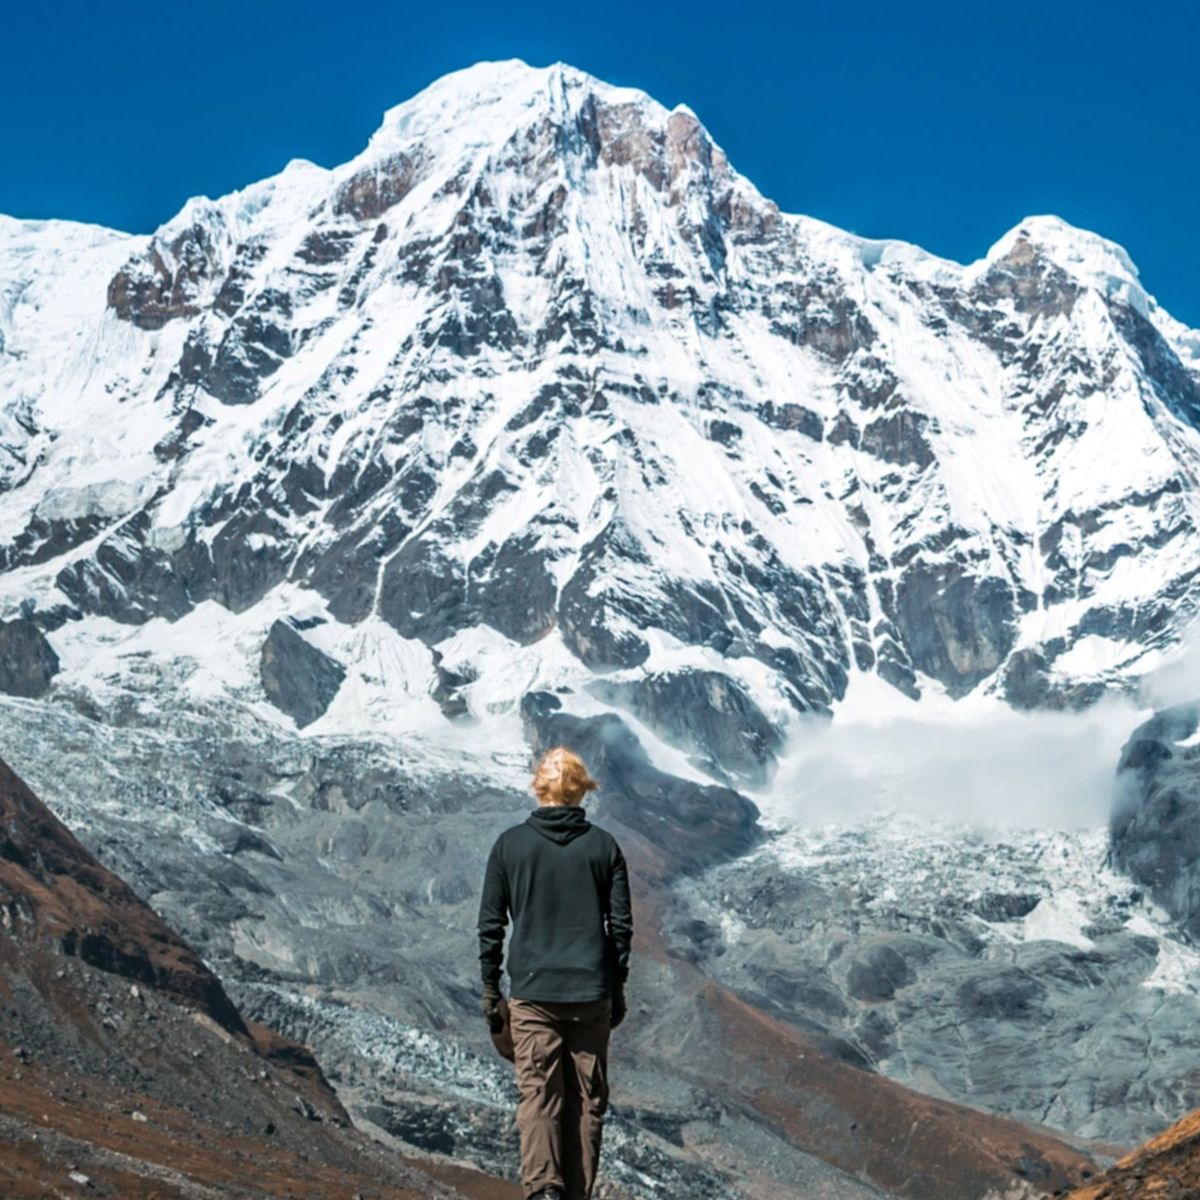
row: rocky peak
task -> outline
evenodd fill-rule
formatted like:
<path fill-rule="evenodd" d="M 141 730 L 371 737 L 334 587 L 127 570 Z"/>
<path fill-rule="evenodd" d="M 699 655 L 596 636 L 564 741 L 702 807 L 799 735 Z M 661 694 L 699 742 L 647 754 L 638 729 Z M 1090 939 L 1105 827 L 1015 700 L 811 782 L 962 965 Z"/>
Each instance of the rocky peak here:
<path fill-rule="evenodd" d="M 244 613 L 286 586 L 319 603 L 338 630 L 375 618 L 464 681 L 460 705 L 492 686 L 478 640 L 500 635 L 529 667 L 509 674 L 492 706 L 514 713 L 524 692 L 586 687 L 599 671 L 624 672 L 606 704 L 642 715 L 685 755 L 704 712 L 672 723 L 649 676 L 694 681 L 727 674 L 718 778 L 770 774 L 774 740 L 794 713 L 836 705 L 857 672 L 876 673 L 909 696 L 988 689 L 1018 704 L 1080 703 L 1136 679 L 1139 657 L 1174 640 L 1200 596 L 1194 573 L 1200 383 L 1184 332 L 1148 301 L 1120 248 L 1052 217 L 1026 219 L 970 267 L 779 212 L 734 171 L 693 113 L 569 69 L 488 62 L 444 78 L 387 114 L 361 155 L 329 171 L 302 162 L 226 198 L 194 201 L 105 279 L 110 308 L 83 321 L 95 338 L 46 384 L 53 341 L 81 320 L 52 306 L 4 435 L 5 527 L 16 531 L 0 548 L 0 618 L 27 604 L 42 627 L 93 615 L 131 622 L 184 616 L 209 599 Z M 312 713 L 338 707 L 334 668 L 300 674 L 302 692 L 325 678 Z M 249 673 L 261 685 L 259 656 L 283 605 L 264 618 Z M 30 354 L 30 323 L 12 344 Z"/>
<path fill-rule="evenodd" d="M 1055 215 L 1036 215 L 1024 218 L 990 247 L 983 262 L 989 264 L 1010 260 L 1014 262 L 1038 256 L 1053 261 L 1083 282 L 1095 284 L 1108 281 L 1125 285 L 1139 284 L 1139 272 L 1125 250 L 1116 243 L 1093 232 L 1076 226 Z"/>
<path fill-rule="evenodd" d="M 343 168 L 353 176 L 383 169 L 416 177 L 415 163 L 426 163 L 442 190 L 465 191 L 462 179 L 483 171 L 491 175 L 516 169 L 529 180 L 545 180 L 552 166 L 567 182 L 597 164 L 630 168 L 675 205 L 684 201 L 691 181 L 727 182 L 731 174 L 726 160 L 691 110 L 681 105 L 671 112 L 638 89 L 615 87 L 563 63 L 537 69 L 517 60 L 482 63 L 442 78 L 409 101 L 388 111 L 364 152 Z"/>
<path fill-rule="evenodd" d="M 387 110 L 361 157 L 385 157 L 416 142 L 427 142 L 441 149 L 455 145 L 478 148 L 508 141 L 519 127 L 536 126 L 545 116 L 565 125 L 593 106 L 638 109 L 653 123 L 662 126 L 670 115 L 667 110 L 639 89 L 616 87 L 562 62 L 538 69 L 518 60 L 482 62 L 444 76 L 407 101 Z"/>
<path fill-rule="evenodd" d="M 1050 214 L 1025 218 L 993 244 L 982 261 L 967 268 L 963 279 L 982 293 L 991 292 L 1012 297 L 1019 311 L 1049 317 L 1070 313 L 1079 294 L 1087 290 L 1112 303 L 1130 306 L 1145 315 L 1151 303 L 1140 283 L 1138 272 L 1125 250 L 1113 242 Z"/>

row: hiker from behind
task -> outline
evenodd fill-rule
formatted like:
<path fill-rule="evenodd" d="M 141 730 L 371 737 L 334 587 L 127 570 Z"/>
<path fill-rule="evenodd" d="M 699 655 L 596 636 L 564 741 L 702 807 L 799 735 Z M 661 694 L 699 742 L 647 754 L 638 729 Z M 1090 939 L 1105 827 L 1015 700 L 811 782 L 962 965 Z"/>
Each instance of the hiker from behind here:
<path fill-rule="evenodd" d="M 589 822 L 580 804 L 596 785 L 579 756 L 562 745 L 548 751 L 538 763 L 531 786 L 539 804 L 526 821 L 503 832 L 494 844 L 487 863 L 478 919 L 484 1014 L 494 1035 L 502 1035 L 505 1026 L 500 983 L 506 926 L 513 923 L 506 964 L 510 993 L 508 1009 L 519 1096 L 517 1111 L 524 1195 L 542 1200 L 589 1200 L 601 1152 L 602 1124 L 608 1101 L 607 1056 L 610 1031 L 626 1016 L 624 991 L 633 932 L 627 869 L 620 847 L 610 834 Z"/>

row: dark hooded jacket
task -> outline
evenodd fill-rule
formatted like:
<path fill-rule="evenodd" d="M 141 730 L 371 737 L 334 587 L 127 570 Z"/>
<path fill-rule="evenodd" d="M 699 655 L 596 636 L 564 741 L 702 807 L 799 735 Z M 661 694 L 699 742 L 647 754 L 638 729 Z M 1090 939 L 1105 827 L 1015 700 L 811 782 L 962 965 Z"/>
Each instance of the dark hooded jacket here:
<path fill-rule="evenodd" d="M 547 1002 L 591 1001 L 611 996 L 627 975 L 632 934 L 630 895 L 625 860 L 613 836 L 590 823 L 581 807 L 542 806 L 532 812 L 526 821 L 503 832 L 494 844 L 487 863 L 478 919 L 481 972 L 484 984 L 499 984 L 507 923 L 513 921 L 506 964 L 512 997 Z"/>

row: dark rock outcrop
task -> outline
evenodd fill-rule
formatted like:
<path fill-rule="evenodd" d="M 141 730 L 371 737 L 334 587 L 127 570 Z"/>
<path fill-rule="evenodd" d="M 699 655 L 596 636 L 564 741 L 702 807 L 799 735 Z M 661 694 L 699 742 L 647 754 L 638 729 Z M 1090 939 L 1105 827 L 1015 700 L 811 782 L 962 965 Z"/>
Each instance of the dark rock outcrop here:
<path fill-rule="evenodd" d="M 376 219 L 398 202 L 412 189 L 419 176 L 420 164 L 415 157 L 398 152 L 385 160 L 365 168 L 341 185 L 334 199 L 333 212 L 339 216 L 347 215 L 363 221 Z"/>
<path fill-rule="evenodd" d="M 24 617 L 8 622 L 0 621 L 0 692 L 15 696 L 35 699 L 45 695 L 59 669 L 59 659 L 42 632 L 34 622 Z"/>
<path fill-rule="evenodd" d="M 444 665 L 442 655 L 434 649 L 433 654 L 436 681 L 431 693 L 446 717 L 453 720 L 469 716 L 469 707 L 466 699 L 462 694 L 462 690 L 476 680 L 475 672 L 451 670 Z"/>
<path fill-rule="evenodd" d="M 1123 749 L 1118 766 L 1118 791 L 1110 821 L 1112 863 L 1144 888 L 1193 939 L 1200 938 L 1200 744 L 1188 744 L 1200 725 L 1200 700 L 1165 709 L 1135 730 Z"/>
<path fill-rule="evenodd" d="M 342 665 L 315 647 L 286 621 L 277 620 L 272 626 L 262 650 L 260 668 L 262 684 L 269 700 L 278 708 L 294 719 L 298 727 L 309 725 L 325 713 L 340 687 L 346 673 Z"/>
<path fill-rule="evenodd" d="M 655 674 L 629 681 L 595 680 L 587 689 L 604 701 L 628 709 L 643 722 L 656 730 L 666 741 L 690 752 L 701 766 L 712 774 L 734 776 L 756 784 L 766 782 L 783 738 L 746 692 L 726 675 L 713 671 L 694 670 Z"/>
<path fill-rule="evenodd" d="M 226 330 L 210 356 L 205 352 L 200 381 L 205 390 L 223 403 L 233 405 L 251 404 L 258 399 L 262 380 L 274 373 L 292 352 L 292 337 L 286 326 L 292 317 L 291 300 L 287 293 L 266 289 L 243 307 Z"/>
<path fill-rule="evenodd" d="M 975 577 L 957 566 L 928 566 L 917 563 L 902 574 L 896 595 L 896 619 L 915 666 L 944 683 L 951 697 L 959 698 L 999 667 L 1014 644 L 1017 613 L 1011 585 L 998 577 Z"/>
<path fill-rule="evenodd" d="M 615 714 L 581 718 L 561 710 L 561 701 L 549 692 L 528 693 L 520 706 L 528 738 L 535 755 L 556 744 L 567 744 L 583 756 L 600 787 L 602 811 L 650 842 L 666 875 L 685 873 L 740 855 L 757 845 L 762 837 L 756 805 L 732 789 L 714 785 L 704 786 L 667 774 L 654 766 L 637 738 Z"/>
<path fill-rule="evenodd" d="M 1066 644 L 1059 638 L 1053 647 L 1028 646 L 1013 652 L 1004 667 L 1001 678 L 1004 697 L 1013 707 L 1024 710 L 1050 709 L 1081 710 L 1098 701 L 1105 691 L 1105 684 L 1101 681 L 1074 684 L 1057 681 L 1051 675 L 1052 657 L 1050 651 L 1061 653 Z"/>
<path fill-rule="evenodd" d="M 157 234 L 148 247 L 125 264 L 109 282 L 107 292 L 108 305 L 118 317 L 144 330 L 158 330 L 172 320 L 195 317 L 201 310 L 203 291 L 211 282 L 219 252 L 212 227 L 200 219 L 168 239 Z"/>

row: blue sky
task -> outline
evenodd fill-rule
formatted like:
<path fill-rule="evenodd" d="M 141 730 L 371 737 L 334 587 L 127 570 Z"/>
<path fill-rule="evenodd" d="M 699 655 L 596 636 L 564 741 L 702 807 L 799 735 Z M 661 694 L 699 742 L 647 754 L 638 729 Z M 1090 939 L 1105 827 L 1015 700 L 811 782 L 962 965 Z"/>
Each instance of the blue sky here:
<path fill-rule="evenodd" d="M 1024 215 L 1049 212 L 1113 238 L 1128 248 L 1148 289 L 1181 320 L 1200 327 L 1200 86 L 1195 82 L 1200 3 L 1168 2 L 863 3 L 722 5 L 661 3 L 543 4 L 424 3 L 420 5 L 229 0 L 37 4 L 16 0 L 5 7 L 5 66 L 0 76 L 0 211 L 23 217 L 70 217 L 145 233 L 166 219 L 192 194 L 218 195 L 274 172 L 293 156 L 332 166 L 358 152 L 386 109 L 448 71 L 482 59 L 519 57 L 537 65 L 563 60 L 618 84 L 639 86 L 667 105 L 690 104 L 738 169 L 786 210 L 811 214 L 868 236 L 904 238 L 950 258 L 972 260 Z"/>

